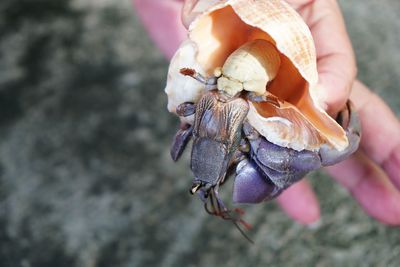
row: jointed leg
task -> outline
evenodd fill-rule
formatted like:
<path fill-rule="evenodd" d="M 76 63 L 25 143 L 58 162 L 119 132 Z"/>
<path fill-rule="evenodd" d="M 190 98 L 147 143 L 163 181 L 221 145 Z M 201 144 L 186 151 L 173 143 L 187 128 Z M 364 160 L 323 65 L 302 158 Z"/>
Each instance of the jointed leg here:
<path fill-rule="evenodd" d="M 249 149 L 248 144 L 245 145 L 245 141 L 243 140 L 242 141 L 244 142 L 240 144 L 239 149 L 235 151 L 229 164 L 229 166 L 226 173 L 224 177 L 220 180 L 219 185 L 223 185 L 228 179 L 230 177 L 235 174 L 235 170 L 238 163 L 246 159 L 248 151 L 246 150 Z"/>
<path fill-rule="evenodd" d="M 243 123 L 243 131 L 244 135 L 250 142 L 253 141 L 258 140 L 260 137 L 260 135 L 257 130 L 256 130 L 251 126 L 247 120 Z"/>
<path fill-rule="evenodd" d="M 206 90 L 212 90 L 217 89 L 217 77 L 213 76 L 207 78 L 203 76 L 199 73 L 193 69 L 187 68 L 182 68 L 180 71 L 180 73 L 186 76 L 189 76 L 204 84 L 206 86 Z"/>
<path fill-rule="evenodd" d="M 190 140 L 192 135 L 193 128 L 191 125 L 187 124 L 182 124 L 180 128 L 176 134 L 174 138 L 173 143 L 171 147 L 170 153 L 173 160 L 176 161 L 179 159 L 183 152 L 187 144 Z"/>
<path fill-rule="evenodd" d="M 177 106 L 176 111 L 176 112 L 178 116 L 187 117 L 194 114 L 196 110 L 196 104 L 195 104 L 191 102 L 186 102 Z"/>
<path fill-rule="evenodd" d="M 250 230 L 252 226 L 245 222 L 241 217 L 245 212 L 238 208 L 231 210 L 227 209 L 218 195 L 218 191 L 213 188 L 210 191 L 209 196 L 204 205 L 206 212 L 214 216 L 221 217 L 222 219 L 231 221 L 239 231 L 250 243 L 254 243 L 246 234 L 239 225 L 239 223 L 243 225 L 246 230 Z"/>
<path fill-rule="evenodd" d="M 248 92 L 247 95 L 247 99 L 251 100 L 250 101 L 259 103 L 260 102 L 267 102 L 279 108 L 280 106 L 280 101 L 277 97 L 272 94 L 268 92 L 267 92 L 263 95 L 257 95 L 253 92 Z"/>

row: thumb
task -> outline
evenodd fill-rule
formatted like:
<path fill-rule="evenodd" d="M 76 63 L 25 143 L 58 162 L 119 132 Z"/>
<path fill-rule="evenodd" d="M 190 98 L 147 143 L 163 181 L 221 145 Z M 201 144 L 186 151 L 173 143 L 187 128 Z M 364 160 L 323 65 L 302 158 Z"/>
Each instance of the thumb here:
<path fill-rule="evenodd" d="M 329 114 L 333 115 L 343 108 L 349 96 L 357 72 L 354 53 L 339 6 L 336 1 L 314 1 L 311 8 L 312 12 L 307 21 L 314 39 L 317 55 L 317 64 L 319 76 L 319 83 L 322 89 L 322 99 Z"/>
<path fill-rule="evenodd" d="M 181 42 L 186 38 L 186 30 L 182 25 L 180 18 L 182 3 L 181 1 L 153 0 L 133 0 L 134 7 L 141 21 L 151 38 L 167 58 L 171 58 Z"/>
<path fill-rule="evenodd" d="M 185 27 L 188 28 L 190 24 L 194 19 L 197 15 L 195 11 L 194 13 L 194 9 L 196 5 L 199 1 L 197 0 L 185 0 L 184 3 L 182 10 L 182 22 Z"/>
<path fill-rule="evenodd" d="M 188 28 L 190 24 L 197 16 L 205 11 L 219 2 L 221 2 L 221 0 L 184 0 L 184 3 L 182 11 L 182 21 L 185 27 Z"/>
<path fill-rule="evenodd" d="M 343 108 L 347 101 L 356 76 L 356 68 L 353 59 L 350 59 L 344 55 L 340 54 L 333 54 L 318 60 L 319 84 L 323 91 L 322 98 L 323 103 L 327 106 L 325 108 L 330 115 L 334 115 Z"/>

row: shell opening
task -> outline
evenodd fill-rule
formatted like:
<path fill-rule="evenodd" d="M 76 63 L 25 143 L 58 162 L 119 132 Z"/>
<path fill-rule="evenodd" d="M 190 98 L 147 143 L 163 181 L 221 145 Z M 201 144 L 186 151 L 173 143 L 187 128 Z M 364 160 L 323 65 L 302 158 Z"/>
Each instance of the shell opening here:
<path fill-rule="evenodd" d="M 283 112 L 262 104 L 254 103 L 255 108 L 262 117 L 267 118 L 279 116 L 290 121 L 305 120 L 301 127 L 306 125 L 309 130 L 303 131 L 301 138 L 306 139 L 310 136 L 318 136 L 315 146 L 307 144 L 299 149 L 316 149 L 318 143 L 329 143 L 338 150 L 342 150 L 349 144 L 342 128 L 322 110 L 310 96 L 310 84 L 315 85 L 317 80 L 315 52 L 314 47 L 300 37 L 291 44 L 295 51 L 289 55 L 284 53 L 286 47 L 279 47 L 276 42 L 276 36 L 284 33 L 276 31 L 285 29 L 277 25 L 272 25 L 275 30 L 267 31 L 259 29 L 257 18 L 250 17 L 257 12 L 258 5 L 269 5 L 268 1 L 260 1 L 250 7 L 245 7 L 244 3 L 235 5 L 235 3 L 244 1 L 230 1 L 234 3 L 216 9 L 197 18 L 190 30 L 189 38 L 197 45 L 197 61 L 208 75 L 212 75 L 214 70 L 223 66 L 228 57 L 236 50 L 247 42 L 258 39 L 265 40 L 274 45 L 279 52 L 280 60 L 280 66 L 275 78 L 262 90 L 266 90 L 294 107 L 298 114 L 294 117 L 293 112 Z M 302 62 L 307 68 L 300 69 L 292 62 Z M 304 51 L 309 51 L 309 55 L 304 55 Z M 296 29 L 288 29 L 293 31 Z"/>
<path fill-rule="evenodd" d="M 197 59 L 199 63 L 210 76 L 216 68 L 222 67 L 230 55 L 243 45 L 251 41 L 259 39 L 267 41 L 276 46 L 274 39 L 268 34 L 257 28 L 249 25 L 242 21 L 240 17 L 235 12 L 232 7 L 228 5 L 226 7 L 213 11 L 209 15 L 201 17 L 196 23 L 196 27 L 190 32 L 190 39 L 194 41 L 197 45 L 198 50 Z M 307 95 L 307 83 L 292 62 L 280 52 L 280 68 L 274 79 L 268 86 L 268 91 L 275 95 L 280 99 L 291 103 L 295 105 L 300 102 L 301 98 Z"/>

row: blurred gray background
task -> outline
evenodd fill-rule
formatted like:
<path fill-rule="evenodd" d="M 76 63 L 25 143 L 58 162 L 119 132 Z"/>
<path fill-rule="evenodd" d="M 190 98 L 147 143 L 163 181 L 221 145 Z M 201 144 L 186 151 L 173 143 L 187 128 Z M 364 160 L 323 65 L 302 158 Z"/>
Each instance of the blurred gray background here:
<path fill-rule="evenodd" d="M 166 111 L 166 96 L 163 91 L 168 63 L 147 38 L 128 0 L 109 1 L 103 0 L 1 0 L 0 5 L 0 267 L 115 266 L 373 266 L 400 266 L 400 229 L 381 225 L 364 214 L 347 192 L 321 173 L 315 173 L 310 179 L 321 201 L 322 220 L 319 226 L 310 228 L 299 225 L 287 218 L 273 202 L 246 208 L 246 219 L 255 226 L 251 234 L 257 245 L 249 245 L 231 224 L 206 215 L 199 200 L 187 194 L 191 179 L 187 155 L 175 165 L 169 157 L 169 145 L 178 123 L 177 119 Z M 378 92 L 399 115 L 400 111 L 400 55 L 399 51 L 400 37 L 400 2 L 396 0 L 342 0 L 342 5 L 359 62 L 359 77 Z M 227 184 L 224 197 L 229 198 L 230 190 Z"/>

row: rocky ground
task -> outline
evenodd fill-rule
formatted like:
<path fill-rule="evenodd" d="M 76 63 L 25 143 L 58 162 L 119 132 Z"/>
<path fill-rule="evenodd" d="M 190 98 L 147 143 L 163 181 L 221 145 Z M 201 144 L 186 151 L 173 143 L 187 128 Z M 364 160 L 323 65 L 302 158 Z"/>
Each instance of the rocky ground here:
<path fill-rule="evenodd" d="M 168 64 L 145 35 L 128 0 L 57 0 L 1 0 L 0 8 L 0 267 L 109 266 L 396 266 L 400 265 L 400 229 L 383 226 L 365 215 L 347 192 L 321 173 L 315 173 L 311 180 L 321 200 L 322 220 L 319 226 L 308 228 L 294 223 L 283 214 L 274 203 L 246 207 L 248 221 L 255 225 L 251 234 L 257 245 L 249 245 L 231 224 L 206 216 L 199 200 L 187 193 L 191 177 L 188 166 L 188 154 L 177 164 L 172 163 L 168 150 L 178 120 L 166 112 L 166 97 L 163 91 Z M 372 87 L 400 114 L 399 65 L 400 23 L 397 18 L 400 13 L 400 2 L 396 0 L 341 0 L 359 62 L 359 77 Z"/>

